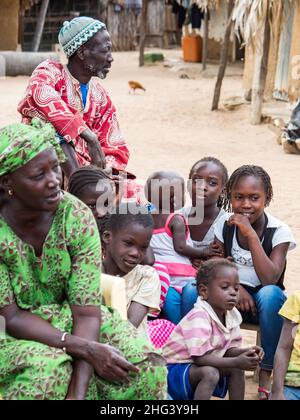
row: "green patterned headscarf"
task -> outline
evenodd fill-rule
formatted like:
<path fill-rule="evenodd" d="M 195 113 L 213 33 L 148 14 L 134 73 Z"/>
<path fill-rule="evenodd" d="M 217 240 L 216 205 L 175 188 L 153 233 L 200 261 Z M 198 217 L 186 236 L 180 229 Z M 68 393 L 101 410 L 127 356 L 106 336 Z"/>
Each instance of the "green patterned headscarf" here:
<path fill-rule="evenodd" d="M 43 124 L 40 120 L 34 119 L 32 121 L 32 125 L 27 125 L 20 123 L 12 124 L 1 129 L 0 132 L 0 176 L 13 172 L 27 163 L 34 158 L 40 153 L 50 148 L 55 149 L 57 155 L 60 162 L 64 162 L 65 158 L 64 154 L 58 143 L 53 127 L 49 124 Z"/>

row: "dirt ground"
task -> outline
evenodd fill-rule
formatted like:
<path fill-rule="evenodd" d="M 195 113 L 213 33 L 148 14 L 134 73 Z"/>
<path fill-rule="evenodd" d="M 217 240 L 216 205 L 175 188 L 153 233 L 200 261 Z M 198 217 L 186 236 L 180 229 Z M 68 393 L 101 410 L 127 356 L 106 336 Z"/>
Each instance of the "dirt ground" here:
<path fill-rule="evenodd" d="M 216 65 L 210 65 L 206 74 L 201 76 L 201 64 L 185 65 L 180 63 L 180 50 L 162 51 L 169 60 L 167 67 L 162 64 L 147 66 L 143 68 L 138 68 L 138 56 L 136 52 L 114 54 L 115 61 L 111 72 L 103 83 L 108 89 L 118 112 L 121 129 L 127 140 L 131 155 L 128 169 L 144 180 L 153 171 L 163 169 L 174 169 L 187 178 L 191 166 L 197 160 L 205 156 L 213 156 L 222 160 L 230 172 L 242 164 L 255 164 L 263 166 L 269 173 L 272 179 L 274 191 L 274 199 L 269 210 L 272 214 L 285 222 L 291 227 L 298 243 L 300 239 L 300 189 L 293 180 L 300 179 L 300 156 L 285 154 L 277 144 L 274 135 L 266 125 L 255 126 L 249 125 L 250 105 L 243 105 L 234 111 L 225 111 L 211 112 L 210 109 L 215 81 Z M 0 127 L 19 119 L 16 107 L 24 92 L 28 78 L 24 77 L 0 79 L 0 103 L 1 107 L 0 118 Z M 242 81 L 242 68 L 240 64 L 229 68 L 229 74 L 223 83 L 222 99 L 243 94 Z M 289 254 L 286 282 L 288 293 L 300 289 L 298 275 L 297 262 L 300 256 L 300 247 Z M 145 86 L 147 92 L 138 92 L 134 95 L 128 93 L 128 80 L 137 80 Z M 257 384 L 247 378 L 247 399 L 255 399 Z M 255 339 L 253 335 L 245 334 L 246 341 L 253 343 Z M 286 105 L 279 105 L 286 109 Z"/>

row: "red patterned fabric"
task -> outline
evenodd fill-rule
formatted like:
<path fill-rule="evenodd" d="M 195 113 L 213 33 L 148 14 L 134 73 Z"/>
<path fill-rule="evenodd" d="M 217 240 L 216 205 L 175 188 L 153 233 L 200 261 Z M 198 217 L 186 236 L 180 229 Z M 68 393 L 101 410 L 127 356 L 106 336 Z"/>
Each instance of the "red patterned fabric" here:
<path fill-rule="evenodd" d="M 98 78 L 92 78 L 89 83 L 89 88 L 85 110 L 83 109 L 81 92 L 79 82 L 73 78 L 66 66 L 50 60 L 46 60 L 35 69 L 30 79 L 24 99 L 18 104 L 18 110 L 21 114 L 23 123 L 29 123 L 34 116 L 50 122 L 56 130 L 66 141 L 74 144 L 78 162 L 81 167 L 90 164 L 91 160 L 86 143 L 79 135 L 89 127 L 97 135 L 106 157 L 107 165 L 119 170 L 125 170 L 129 157 L 129 152 L 120 130 L 116 115 L 116 110 L 106 91 L 101 85 Z"/>
<path fill-rule="evenodd" d="M 154 349 L 159 349 L 164 346 L 164 345 L 167 341 L 172 333 L 176 325 L 169 321 L 165 319 L 156 319 L 156 320 L 149 322 L 147 326 L 147 331 Z"/>

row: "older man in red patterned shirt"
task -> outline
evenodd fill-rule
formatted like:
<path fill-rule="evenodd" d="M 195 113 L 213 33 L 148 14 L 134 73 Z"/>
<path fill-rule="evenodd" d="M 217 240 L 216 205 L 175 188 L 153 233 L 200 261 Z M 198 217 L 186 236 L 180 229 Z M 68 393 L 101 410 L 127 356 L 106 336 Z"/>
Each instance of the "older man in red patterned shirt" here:
<path fill-rule="evenodd" d="M 88 17 L 78 17 L 69 22 L 65 22 L 59 34 L 59 41 L 69 60 L 67 66 L 48 60 L 40 64 L 34 71 L 30 79 L 24 99 L 18 104 L 18 110 L 22 115 L 23 123 L 29 123 L 33 117 L 38 117 L 51 123 L 57 131 L 60 143 L 68 159 L 63 166 L 64 173 L 67 178 L 79 166 L 88 165 L 92 163 L 102 168 L 111 167 L 116 174 L 125 170 L 129 157 L 129 152 L 119 128 L 115 108 L 108 94 L 99 82 L 99 78 L 104 79 L 109 71 L 113 60 L 111 51 L 112 45 L 104 23 Z"/>

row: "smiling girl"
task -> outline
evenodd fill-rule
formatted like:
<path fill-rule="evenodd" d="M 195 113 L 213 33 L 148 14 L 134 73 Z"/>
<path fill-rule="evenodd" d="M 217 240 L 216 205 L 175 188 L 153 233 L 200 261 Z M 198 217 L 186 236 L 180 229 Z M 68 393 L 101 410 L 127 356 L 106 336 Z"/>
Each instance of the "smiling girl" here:
<path fill-rule="evenodd" d="M 142 264 L 148 249 L 152 235 L 153 227 L 153 222 L 150 214 L 143 214 L 142 208 L 133 203 L 122 203 L 113 214 L 108 215 L 102 237 L 105 248 L 105 257 L 103 261 L 103 272 L 116 276 L 121 276 L 125 279 L 126 289 L 127 311 L 128 320 L 140 331 L 146 334 L 147 320 L 148 313 L 160 311 L 160 294 L 161 290 L 159 278 L 154 268 Z"/>
<path fill-rule="evenodd" d="M 244 165 L 236 170 L 231 176 L 227 185 L 227 197 L 230 203 L 233 213 L 224 215 L 215 226 L 215 236 L 219 244 L 223 246 L 226 257 L 232 257 L 238 268 L 241 285 L 239 302 L 238 307 L 242 313 L 243 322 L 260 323 L 262 346 L 265 352 L 265 356 L 261 364 L 259 383 L 259 399 L 268 399 L 274 357 L 282 326 L 282 321 L 278 313 L 286 298 L 283 292 L 283 277 L 285 269 L 287 252 L 296 246 L 294 238 L 288 226 L 271 215 L 265 213 L 265 209 L 271 202 L 273 195 L 273 191 L 270 177 L 264 169 L 258 166 Z"/>

